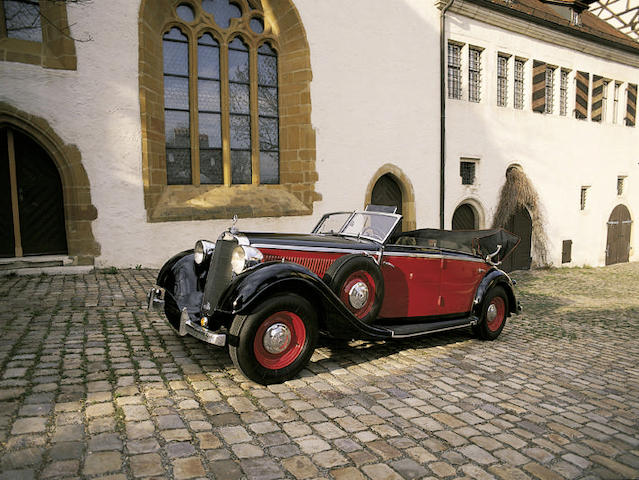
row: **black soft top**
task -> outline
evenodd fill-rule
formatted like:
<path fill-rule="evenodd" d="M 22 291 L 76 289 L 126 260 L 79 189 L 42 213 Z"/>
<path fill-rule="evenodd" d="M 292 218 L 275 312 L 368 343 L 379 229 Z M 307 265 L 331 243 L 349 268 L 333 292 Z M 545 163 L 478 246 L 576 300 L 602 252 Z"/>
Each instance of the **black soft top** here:
<path fill-rule="evenodd" d="M 498 253 L 492 258 L 492 262 L 496 263 L 500 262 L 514 250 L 520 241 L 519 237 L 503 229 L 499 228 L 488 230 L 466 230 L 454 231 L 434 229 L 421 229 L 401 233 L 392 243 L 400 245 L 408 245 L 455 250 L 467 253 L 484 258 L 494 253 L 499 249 Z"/>

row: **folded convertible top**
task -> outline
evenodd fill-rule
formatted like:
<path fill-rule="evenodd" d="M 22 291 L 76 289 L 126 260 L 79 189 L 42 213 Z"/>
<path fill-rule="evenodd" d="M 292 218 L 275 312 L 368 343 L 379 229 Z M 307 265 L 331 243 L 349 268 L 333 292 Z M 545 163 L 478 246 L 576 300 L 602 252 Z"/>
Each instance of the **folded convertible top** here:
<path fill-rule="evenodd" d="M 519 237 L 503 229 L 499 228 L 488 230 L 466 230 L 454 231 L 434 229 L 424 229 L 402 232 L 394 243 L 402 245 L 413 245 L 425 247 L 448 249 L 460 251 L 485 258 L 493 254 L 499 249 L 498 253 L 492 258 L 492 262 L 496 263 L 500 262 L 510 254 L 517 246 L 520 241 Z"/>

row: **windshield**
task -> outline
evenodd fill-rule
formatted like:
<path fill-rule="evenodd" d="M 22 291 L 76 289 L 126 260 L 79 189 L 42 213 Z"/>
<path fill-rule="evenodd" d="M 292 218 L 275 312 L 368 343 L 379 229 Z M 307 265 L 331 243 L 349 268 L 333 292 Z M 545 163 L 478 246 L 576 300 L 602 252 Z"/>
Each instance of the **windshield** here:
<path fill-rule="evenodd" d="M 313 233 L 322 234 L 331 234 L 368 239 L 383 243 L 391 233 L 396 225 L 401 219 L 401 215 L 372 212 L 338 212 L 324 215 L 313 231 Z"/>

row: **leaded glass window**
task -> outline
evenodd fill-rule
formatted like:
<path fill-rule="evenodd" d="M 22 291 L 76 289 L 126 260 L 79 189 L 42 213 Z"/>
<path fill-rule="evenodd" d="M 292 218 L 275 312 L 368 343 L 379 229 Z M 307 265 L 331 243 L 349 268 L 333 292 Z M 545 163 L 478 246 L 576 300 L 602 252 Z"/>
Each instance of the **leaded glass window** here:
<path fill-rule="evenodd" d="M 514 94 L 513 98 L 514 104 L 514 108 L 519 109 L 524 109 L 524 67 L 525 61 L 520 59 L 515 59 L 514 66 Z"/>
<path fill-rule="evenodd" d="M 481 64 L 480 66 L 481 51 L 475 48 L 469 48 L 469 101 L 474 102 L 480 102 L 481 74 Z"/>
<path fill-rule="evenodd" d="M 2 0 L 2 11 L 4 18 L 4 25 L 2 25 L 6 37 L 11 38 L 36 42 L 42 42 L 42 31 L 40 9 L 38 2 L 28 2 L 13 0 Z"/>
<path fill-rule="evenodd" d="M 507 95 L 508 57 L 502 55 L 498 55 L 497 62 L 497 105 L 503 107 L 507 105 Z"/>
<path fill-rule="evenodd" d="M 198 9 L 193 2 L 182 2 L 176 7 L 174 20 L 163 36 L 165 141 L 167 184 L 219 185 L 279 183 L 279 124 L 278 61 L 277 46 L 262 17 L 257 11 L 243 12 L 241 4 L 226 0 L 202 0 Z"/>
<path fill-rule="evenodd" d="M 560 87 L 560 115 L 565 116 L 567 115 L 568 93 L 568 79 L 569 71 L 564 69 L 561 70 Z"/>
<path fill-rule="evenodd" d="M 461 99 L 461 46 L 453 43 L 448 43 L 448 98 L 455 99 Z"/>
<path fill-rule="evenodd" d="M 545 71 L 545 108 L 544 113 L 553 113 L 554 95 L 554 68 L 547 67 Z"/>

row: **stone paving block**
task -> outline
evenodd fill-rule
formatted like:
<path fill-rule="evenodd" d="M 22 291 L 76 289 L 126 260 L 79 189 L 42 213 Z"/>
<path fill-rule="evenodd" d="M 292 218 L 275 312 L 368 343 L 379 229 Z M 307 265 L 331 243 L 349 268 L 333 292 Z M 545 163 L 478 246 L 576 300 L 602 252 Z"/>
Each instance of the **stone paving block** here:
<path fill-rule="evenodd" d="M 299 479 L 305 479 L 313 477 L 317 475 L 318 469 L 308 457 L 304 456 L 295 456 L 282 460 L 282 466 L 296 478 Z"/>
<path fill-rule="evenodd" d="M 41 474 L 41 478 L 45 479 L 55 477 L 69 477 L 77 474 L 79 470 L 79 466 L 80 464 L 79 460 L 63 460 L 61 461 L 57 461 L 46 465 Z"/>
<path fill-rule="evenodd" d="M 96 453 L 89 453 L 86 457 L 84 464 L 83 471 L 82 469 L 84 475 L 93 475 L 120 471 L 122 464 L 122 455 L 118 452 L 100 452 Z"/>
<path fill-rule="evenodd" d="M 371 480 L 402 480 L 401 476 L 387 465 L 383 464 L 374 464 L 372 465 L 367 465 L 362 467 L 362 469 L 367 476 L 371 478 Z"/>
<path fill-rule="evenodd" d="M 27 417 L 25 418 L 20 418 L 15 421 L 11 430 L 11 435 L 17 435 L 29 433 L 34 433 L 43 432 L 46 430 L 46 426 L 48 419 L 45 417 Z"/>
<path fill-rule="evenodd" d="M 165 470 L 162 464 L 162 459 L 159 454 L 150 453 L 149 454 L 133 455 L 129 457 L 129 462 L 132 472 L 135 477 L 161 476 L 164 474 Z"/>

